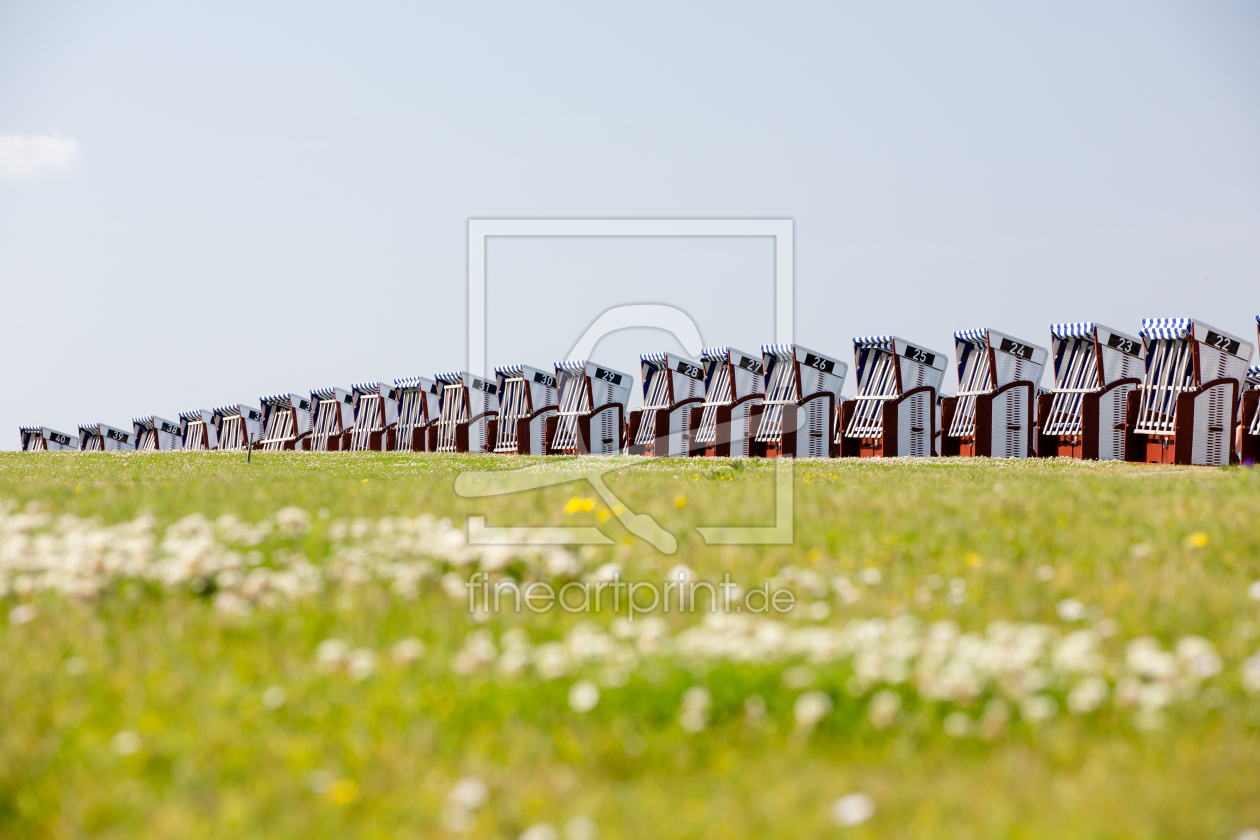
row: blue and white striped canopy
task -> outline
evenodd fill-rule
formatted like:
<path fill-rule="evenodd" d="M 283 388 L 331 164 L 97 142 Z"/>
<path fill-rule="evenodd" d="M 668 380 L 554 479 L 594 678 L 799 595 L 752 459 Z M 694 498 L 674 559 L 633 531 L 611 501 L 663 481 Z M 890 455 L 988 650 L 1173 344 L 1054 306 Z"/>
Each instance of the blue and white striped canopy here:
<path fill-rule="evenodd" d="M 853 337 L 853 343 L 855 348 L 872 347 L 890 351 L 894 349 L 894 337 L 890 335 L 885 335 L 881 336 L 871 336 Z"/>
<path fill-rule="evenodd" d="M 153 428 L 155 424 L 154 417 L 153 415 L 145 415 L 147 416 L 135 417 L 132 418 L 133 425 L 137 425 L 143 428 Z"/>
<path fill-rule="evenodd" d="M 212 409 L 214 415 L 221 418 L 225 417 L 240 416 L 243 404 L 230 404 L 216 407 Z"/>
<path fill-rule="evenodd" d="M 86 434 L 99 435 L 100 431 L 100 423 L 90 423 L 88 424 L 79 424 L 78 429 L 80 436 Z"/>
<path fill-rule="evenodd" d="M 652 364 L 663 364 L 668 362 L 668 354 L 664 352 L 654 352 L 641 354 L 641 362 Z"/>
<path fill-rule="evenodd" d="M 1185 339 L 1192 334 L 1194 319 L 1190 318 L 1179 318 L 1175 319 L 1143 319 L 1140 336 L 1145 339 Z"/>
<path fill-rule="evenodd" d="M 464 384 L 466 373 L 462 371 L 449 371 L 435 374 L 435 380 L 446 385 L 460 384 Z"/>
<path fill-rule="evenodd" d="M 1095 322 L 1078 322 L 1076 323 L 1062 323 L 1050 325 L 1050 331 L 1052 336 L 1059 339 L 1078 338 L 1091 338 L 1095 336 Z"/>
<path fill-rule="evenodd" d="M 290 408 L 292 405 L 294 394 L 290 393 L 283 393 L 279 394 L 267 395 L 260 398 L 261 405 L 273 405 L 282 408 Z"/>
<path fill-rule="evenodd" d="M 570 360 L 566 361 L 557 361 L 554 366 L 557 370 L 571 373 L 585 375 L 586 371 L 586 360 Z"/>
<path fill-rule="evenodd" d="M 1248 369 L 1246 380 L 1248 384 L 1254 385 L 1260 387 L 1260 365 L 1252 366 Z"/>
<path fill-rule="evenodd" d="M 729 346 L 717 346 L 713 347 L 703 348 L 700 353 L 700 358 L 705 361 L 725 359 L 730 350 Z"/>
<path fill-rule="evenodd" d="M 523 376 L 523 364 L 516 364 L 514 365 L 507 365 L 493 368 L 496 376 L 501 375 L 507 377 L 516 377 Z"/>
<path fill-rule="evenodd" d="M 795 345 L 791 343 L 782 343 L 780 344 L 764 344 L 761 348 L 763 354 L 769 354 L 779 358 L 794 358 Z"/>
<path fill-rule="evenodd" d="M 196 409 L 182 412 L 178 415 L 181 420 L 194 421 L 204 421 L 206 413 L 209 413 L 204 409 Z"/>
<path fill-rule="evenodd" d="M 988 328 L 975 329 L 956 331 L 954 334 L 956 341 L 964 341 L 976 344 L 987 344 Z"/>
<path fill-rule="evenodd" d="M 335 400 L 339 399 L 337 392 L 344 390 L 333 386 L 313 389 L 310 391 L 312 399 L 329 400 Z"/>
<path fill-rule="evenodd" d="M 379 394 L 383 391 L 389 391 L 388 384 L 380 382 L 365 382 L 361 383 L 353 383 L 351 387 L 351 392 L 357 395 Z"/>
<path fill-rule="evenodd" d="M 395 378 L 394 383 L 395 387 L 402 388 L 423 388 L 428 380 L 422 377 L 416 376 L 412 377 L 407 377 Z"/>

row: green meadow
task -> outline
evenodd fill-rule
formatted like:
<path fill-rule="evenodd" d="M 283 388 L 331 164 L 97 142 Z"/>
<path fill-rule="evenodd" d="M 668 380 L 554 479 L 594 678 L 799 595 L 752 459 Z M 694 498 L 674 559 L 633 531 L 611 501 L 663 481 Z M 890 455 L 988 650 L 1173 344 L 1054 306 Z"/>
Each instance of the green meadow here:
<path fill-rule="evenodd" d="M 790 464 L 790 542 L 711 545 L 697 528 L 774 526 L 777 463 L 714 459 L 574 459 L 416 454 L 259 452 L 252 454 L 0 454 L 0 838 L 349 838 L 986 838 L 1237 837 L 1260 820 L 1260 471 L 1047 461 L 802 461 Z M 469 543 L 469 518 L 481 529 L 573 528 L 597 543 L 556 547 Z M 521 471 L 536 488 L 469 498 L 455 491 L 460 474 Z M 627 528 L 634 516 L 673 537 L 667 553 Z M 565 470 L 607 466 L 598 486 Z M 772 607 L 749 592 L 788 593 Z M 641 584 L 633 610 L 624 599 L 630 583 Z M 598 610 L 588 595 L 605 583 Z"/>

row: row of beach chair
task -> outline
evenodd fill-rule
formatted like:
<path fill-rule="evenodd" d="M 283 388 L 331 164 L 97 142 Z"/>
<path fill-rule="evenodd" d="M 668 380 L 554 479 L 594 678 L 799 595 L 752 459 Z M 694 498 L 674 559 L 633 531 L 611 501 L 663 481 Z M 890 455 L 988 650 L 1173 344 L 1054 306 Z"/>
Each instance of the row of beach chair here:
<path fill-rule="evenodd" d="M 631 454 L 648 456 L 875 457 L 973 456 L 1007 458 L 1054 457 L 1178 464 L 1219 465 L 1260 459 L 1260 366 L 1248 367 L 1254 344 L 1196 319 L 1145 319 L 1138 337 L 1092 322 L 1051 324 L 1049 349 L 988 328 L 954 333 L 957 393 L 941 394 L 947 354 L 891 335 L 854 338 L 857 396 L 843 399 L 840 392 L 849 368 L 845 362 L 797 344 L 765 344 L 757 354 L 726 346 L 703 349 L 698 361 L 668 352 L 641 356 L 642 408 L 626 410 L 635 377 L 592 361 L 563 361 L 547 369 L 518 365 L 497 368 L 493 380 L 461 371 L 367 383 L 264 396 L 257 405 L 237 404 L 181 413 L 177 422 L 150 415 L 134 418 L 130 430 L 99 423 L 81 425 L 76 437 L 41 426 L 21 427 L 23 450 L 140 451 L 199 450 L 395 451 L 524 454 Z M 1038 386 L 1048 359 L 1053 361 L 1055 386 L 1047 390 Z"/>

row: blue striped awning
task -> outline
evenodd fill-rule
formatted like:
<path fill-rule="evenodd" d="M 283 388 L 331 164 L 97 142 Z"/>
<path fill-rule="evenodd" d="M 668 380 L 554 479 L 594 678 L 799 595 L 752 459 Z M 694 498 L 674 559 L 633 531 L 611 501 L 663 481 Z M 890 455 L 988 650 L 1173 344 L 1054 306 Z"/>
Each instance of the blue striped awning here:
<path fill-rule="evenodd" d="M 290 393 L 282 393 L 278 394 L 267 395 L 260 397 L 260 403 L 265 406 L 272 406 L 282 408 L 291 408 L 294 394 Z"/>
<path fill-rule="evenodd" d="M 794 349 L 795 351 L 795 345 L 791 343 L 782 343 L 780 344 L 763 344 L 761 348 L 763 354 L 769 354 L 778 358 L 795 358 Z"/>
<path fill-rule="evenodd" d="M 894 338 L 890 335 L 884 335 L 882 336 L 872 336 L 854 337 L 853 342 L 855 349 L 867 347 L 872 347 L 890 351 L 894 349 Z"/>
<path fill-rule="evenodd" d="M 1077 322 L 1075 323 L 1050 324 L 1050 331 L 1052 336 L 1059 339 L 1078 338 L 1091 338 L 1095 336 L 1095 322 Z"/>
<path fill-rule="evenodd" d="M 496 376 L 501 375 L 507 377 L 518 377 L 523 376 L 523 364 L 516 364 L 514 365 L 507 365 L 493 368 Z"/>
<path fill-rule="evenodd" d="M 435 374 L 435 380 L 445 385 L 464 384 L 466 373 L 461 371 L 449 371 Z"/>
<path fill-rule="evenodd" d="M 359 383 L 353 383 L 351 387 L 351 392 L 357 396 L 368 395 L 379 395 L 384 391 L 388 391 L 389 387 L 387 383 L 379 382 L 363 382 Z"/>
<path fill-rule="evenodd" d="M 345 390 L 332 386 L 327 387 L 312 389 L 311 394 L 312 399 L 327 400 L 339 400 L 338 393 L 340 391 L 344 393 Z"/>
<path fill-rule="evenodd" d="M 700 353 L 700 356 L 703 361 L 712 361 L 721 360 L 726 358 L 730 350 L 729 346 L 718 346 L 714 347 L 703 348 Z"/>
<path fill-rule="evenodd" d="M 1145 339 L 1184 339 L 1192 335 L 1193 319 L 1189 318 L 1179 318 L 1177 319 L 1143 319 L 1142 324 L 1141 337 Z"/>
<path fill-rule="evenodd" d="M 569 360 L 567 361 L 559 361 L 555 362 L 554 367 L 559 371 L 563 371 L 569 373 L 585 375 L 586 371 L 586 360 Z"/>
<path fill-rule="evenodd" d="M 422 377 L 414 376 L 408 377 L 395 378 L 394 383 L 395 387 L 402 388 L 423 388 L 432 381 Z"/>
<path fill-rule="evenodd" d="M 178 413 L 181 420 L 192 421 L 204 421 L 209 412 L 204 409 L 196 409 Z"/>
<path fill-rule="evenodd" d="M 1260 387 L 1260 364 L 1249 368 L 1247 372 L 1246 381 L 1248 384 Z"/>

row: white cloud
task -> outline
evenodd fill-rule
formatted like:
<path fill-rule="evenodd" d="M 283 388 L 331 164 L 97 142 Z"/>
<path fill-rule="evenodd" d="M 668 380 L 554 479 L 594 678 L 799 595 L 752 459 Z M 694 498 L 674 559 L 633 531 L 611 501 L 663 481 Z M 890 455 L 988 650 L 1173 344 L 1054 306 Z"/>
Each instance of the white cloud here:
<path fill-rule="evenodd" d="M 28 179 L 64 169 L 76 162 L 79 156 L 79 144 L 77 140 L 57 135 L 40 135 L 10 134 L 0 136 L 0 179 Z"/>

